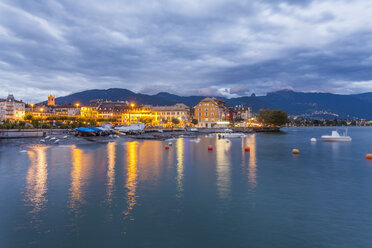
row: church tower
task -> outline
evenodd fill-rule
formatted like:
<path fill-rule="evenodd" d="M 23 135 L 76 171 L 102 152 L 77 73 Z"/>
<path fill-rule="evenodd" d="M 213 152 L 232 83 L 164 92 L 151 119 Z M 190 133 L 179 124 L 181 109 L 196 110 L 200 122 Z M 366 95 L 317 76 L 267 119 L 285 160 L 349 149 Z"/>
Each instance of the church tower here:
<path fill-rule="evenodd" d="M 55 96 L 51 95 L 48 95 L 48 106 L 55 106 Z"/>

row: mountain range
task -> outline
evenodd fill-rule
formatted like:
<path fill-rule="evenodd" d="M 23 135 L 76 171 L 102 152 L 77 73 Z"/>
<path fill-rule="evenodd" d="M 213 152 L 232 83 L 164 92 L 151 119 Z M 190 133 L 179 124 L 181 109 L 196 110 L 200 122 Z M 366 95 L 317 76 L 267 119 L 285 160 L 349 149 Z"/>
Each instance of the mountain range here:
<path fill-rule="evenodd" d="M 254 112 L 258 112 L 262 108 L 278 109 L 282 109 L 292 116 L 299 116 L 313 118 L 332 118 L 347 119 L 355 118 L 372 119 L 372 92 L 359 94 L 345 95 L 326 93 L 311 93 L 297 92 L 289 90 L 283 90 L 269 93 L 265 96 L 248 96 L 232 98 L 217 97 L 225 101 L 228 106 L 234 106 L 239 105 L 250 106 Z M 136 93 L 126 89 L 116 88 L 109 89 L 98 89 L 88 90 L 56 98 L 56 103 L 61 105 L 66 104 L 73 104 L 77 102 L 86 105 L 91 103 L 95 100 L 99 99 L 115 101 L 132 101 L 138 104 L 163 105 L 173 105 L 177 103 L 183 103 L 191 107 L 195 106 L 199 101 L 207 96 L 180 96 L 164 92 L 152 95 Z"/>

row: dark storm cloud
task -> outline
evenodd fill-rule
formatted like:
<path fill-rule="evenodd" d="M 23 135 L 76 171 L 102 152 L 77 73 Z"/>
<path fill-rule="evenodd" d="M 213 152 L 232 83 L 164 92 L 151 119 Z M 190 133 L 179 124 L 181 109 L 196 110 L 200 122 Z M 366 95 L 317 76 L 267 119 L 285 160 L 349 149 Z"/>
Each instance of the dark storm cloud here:
<path fill-rule="evenodd" d="M 44 99 L 48 93 L 62 95 L 81 90 L 96 88 L 121 87 L 150 94 L 165 91 L 182 95 L 201 94 L 232 96 L 254 93 L 262 94 L 275 89 L 290 88 L 301 91 L 325 91 L 341 93 L 372 91 L 372 36 L 372 25 L 367 21 L 372 10 L 372 4 L 368 0 L 346 1 L 327 0 L 321 1 L 276 1 L 272 0 L 240 1 L 212 0 L 200 1 L 165 0 L 161 1 L 71 1 L 35 1 L 7 0 L 0 3 L 0 98 L 10 92 L 23 99 L 31 101 Z"/>

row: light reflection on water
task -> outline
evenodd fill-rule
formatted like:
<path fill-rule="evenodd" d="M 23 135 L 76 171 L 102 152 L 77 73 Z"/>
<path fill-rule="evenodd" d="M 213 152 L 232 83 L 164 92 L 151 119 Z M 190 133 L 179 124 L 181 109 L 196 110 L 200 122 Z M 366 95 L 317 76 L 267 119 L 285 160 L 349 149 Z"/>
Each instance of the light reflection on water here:
<path fill-rule="evenodd" d="M 107 144 L 107 155 L 108 159 L 107 168 L 107 191 L 106 189 L 107 195 L 107 201 L 110 206 L 112 202 L 115 180 L 115 170 L 116 162 L 115 164 L 116 158 L 116 144 L 115 142 L 111 142 Z"/>
<path fill-rule="evenodd" d="M 72 146 L 29 146 L 27 153 L 21 153 L 16 149 L 9 148 L 6 154 L 0 152 L 0 181 L 4 186 L 0 188 L 0 210 L 3 214 L 0 223 L 0 247 L 29 247 L 31 243 L 36 247 L 52 247 L 62 240 L 65 247 L 197 247 L 202 240 L 205 247 L 269 247 L 372 247 L 370 236 L 372 229 L 372 211 L 369 206 L 372 201 L 372 165 L 364 157 L 365 153 L 372 153 L 372 129 L 356 129 L 351 133 L 354 140 L 350 143 L 309 142 L 311 137 L 319 137 L 329 131 L 321 129 L 299 129 L 298 133 L 290 131 L 284 134 L 251 134 L 242 139 L 221 140 L 200 136 L 200 143 L 192 142 L 187 137 L 174 140 L 170 150 L 165 150 L 163 141 L 130 141 L 122 139 L 105 144 L 95 144 Z M 291 149 L 295 146 L 301 150 L 299 156 L 293 157 Z M 213 145 L 214 151 L 207 151 L 207 145 Z M 250 152 L 243 151 L 246 146 L 250 146 Z"/>
<path fill-rule="evenodd" d="M 253 190 L 257 185 L 257 170 L 256 151 L 256 134 L 253 134 L 248 136 L 245 139 L 245 145 L 246 146 L 242 147 L 242 151 L 244 151 L 244 147 L 250 147 L 249 157 L 248 170 L 248 180 Z"/>
<path fill-rule="evenodd" d="M 126 198 L 127 204 L 127 208 L 124 212 L 125 217 L 126 216 L 130 216 L 131 212 L 134 208 L 137 202 L 136 190 L 137 186 L 137 174 L 138 152 L 138 144 L 137 140 L 132 142 L 128 142 L 126 147 L 127 151 L 127 171 L 125 187 L 127 190 L 127 194 Z M 132 220 L 133 216 L 131 216 Z"/>
<path fill-rule="evenodd" d="M 77 148 L 74 144 L 71 148 L 72 158 L 71 181 L 70 190 L 69 188 L 70 194 L 70 198 L 68 204 L 69 208 L 75 211 L 77 214 L 81 205 L 86 203 L 84 196 L 85 191 L 84 187 L 87 187 L 89 176 L 89 168 L 88 168 L 91 163 L 91 157 L 88 153 L 84 153 L 82 149 Z"/>
<path fill-rule="evenodd" d="M 179 138 L 176 143 L 177 164 L 177 175 L 176 179 L 177 181 L 177 197 L 180 198 L 183 196 L 183 192 L 184 188 L 183 187 L 184 167 L 184 153 L 185 145 L 184 147 L 185 140 L 180 138 Z"/>
<path fill-rule="evenodd" d="M 226 200 L 230 198 L 231 184 L 231 172 L 230 153 L 230 149 L 232 142 L 228 140 L 222 139 L 217 139 L 217 136 L 216 139 L 216 165 L 217 183 L 217 187 L 219 198 L 222 200 Z"/>
<path fill-rule="evenodd" d="M 46 204 L 48 200 L 46 196 L 48 188 L 47 187 L 47 181 L 48 175 L 47 166 L 47 156 L 46 152 L 48 148 L 44 146 L 36 146 L 31 150 L 27 152 L 31 163 L 27 173 L 26 182 L 27 180 L 26 189 L 26 197 L 25 201 L 28 206 L 32 207 L 32 210 L 30 212 L 34 218 L 38 218 L 38 213 L 44 209 Z"/>

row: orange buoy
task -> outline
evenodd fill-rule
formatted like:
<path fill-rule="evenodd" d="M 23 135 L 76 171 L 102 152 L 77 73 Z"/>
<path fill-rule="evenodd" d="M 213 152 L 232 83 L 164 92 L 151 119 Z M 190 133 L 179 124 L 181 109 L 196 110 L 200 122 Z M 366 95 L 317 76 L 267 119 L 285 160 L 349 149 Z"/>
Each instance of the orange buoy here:
<path fill-rule="evenodd" d="M 247 152 L 251 151 L 250 150 L 250 147 L 246 147 L 243 149 Z"/>
<path fill-rule="evenodd" d="M 165 145 L 165 149 L 168 150 L 169 149 L 169 145 Z"/>
<path fill-rule="evenodd" d="M 209 145 L 208 148 L 208 150 L 213 150 L 213 146 L 211 145 Z"/>
<path fill-rule="evenodd" d="M 372 154 L 366 154 L 365 157 L 367 159 L 372 159 Z"/>
<path fill-rule="evenodd" d="M 295 154 L 299 154 L 301 152 L 297 149 L 292 149 L 292 153 Z"/>

